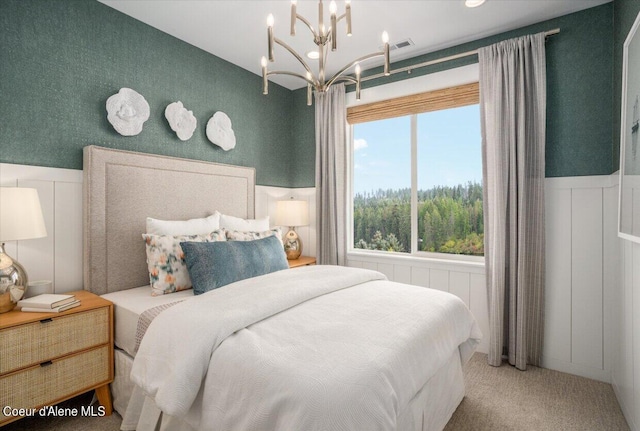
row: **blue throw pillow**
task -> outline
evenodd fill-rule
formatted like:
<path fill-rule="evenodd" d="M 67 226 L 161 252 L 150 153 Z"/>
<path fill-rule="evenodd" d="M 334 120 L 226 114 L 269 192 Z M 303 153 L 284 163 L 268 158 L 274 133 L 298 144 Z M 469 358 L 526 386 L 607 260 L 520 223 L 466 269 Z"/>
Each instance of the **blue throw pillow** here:
<path fill-rule="evenodd" d="M 205 243 L 189 242 L 180 242 L 181 247 L 185 255 L 186 266 L 192 282 L 194 294 L 197 295 L 237 281 L 289 268 L 283 246 L 276 236 L 272 236 L 252 241 L 234 241 Z"/>

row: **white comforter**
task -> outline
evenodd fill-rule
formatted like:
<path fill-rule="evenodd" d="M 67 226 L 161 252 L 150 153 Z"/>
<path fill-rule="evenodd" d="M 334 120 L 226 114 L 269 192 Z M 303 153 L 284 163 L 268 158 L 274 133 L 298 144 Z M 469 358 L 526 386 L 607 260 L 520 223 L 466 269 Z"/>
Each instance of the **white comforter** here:
<path fill-rule="evenodd" d="M 481 335 L 474 318 L 461 300 L 449 293 L 387 281 L 381 273 L 360 269 L 330 266 L 310 266 L 270 274 L 235 283 L 183 302 L 161 313 L 151 324 L 143 340 L 134 362 L 131 378 L 166 414 L 184 419 L 195 429 L 212 430 L 394 430 L 397 419 L 409 402 L 458 348 L 463 362 L 472 354 Z"/>

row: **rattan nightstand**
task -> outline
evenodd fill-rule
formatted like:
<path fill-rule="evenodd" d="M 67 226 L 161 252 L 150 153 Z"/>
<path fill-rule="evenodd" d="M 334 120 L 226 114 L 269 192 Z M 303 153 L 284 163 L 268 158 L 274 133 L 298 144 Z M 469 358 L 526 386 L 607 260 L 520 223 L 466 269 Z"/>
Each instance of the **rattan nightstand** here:
<path fill-rule="evenodd" d="M 0 426 L 22 417 L 13 415 L 12 411 L 5 407 L 31 409 L 49 406 L 94 389 L 105 414 L 111 415 L 112 405 L 109 385 L 113 380 L 113 303 L 87 291 L 72 292 L 81 302 L 81 306 L 59 313 L 34 313 L 15 310 L 0 315 L 0 405 Z"/>
<path fill-rule="evenodd" d="M 316 259 L 315 257 L 305 256 L 301 256 L 297 259 L 292 260 L 288 260 L 289 268 L 294 268 L 303 266 L 314 265 L 316 264 Z"/>

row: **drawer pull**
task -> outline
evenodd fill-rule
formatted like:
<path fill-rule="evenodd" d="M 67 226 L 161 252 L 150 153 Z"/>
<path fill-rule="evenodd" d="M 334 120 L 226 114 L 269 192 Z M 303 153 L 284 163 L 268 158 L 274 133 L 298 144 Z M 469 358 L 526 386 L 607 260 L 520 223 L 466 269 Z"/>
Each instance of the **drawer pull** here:
<path fill-rule="evenodd" d="M 39 365 L 42 367 L 44 367 L 52 365 L 53 363 L 50 359 L 49 361 L 43 362 Z"/>
<path fill-rule="evenodd" d="M 44 324 L 47 323 L 51 322 L 54 320 L 51 318 L 48 318 L 40 320 L 40 323 Z"/>

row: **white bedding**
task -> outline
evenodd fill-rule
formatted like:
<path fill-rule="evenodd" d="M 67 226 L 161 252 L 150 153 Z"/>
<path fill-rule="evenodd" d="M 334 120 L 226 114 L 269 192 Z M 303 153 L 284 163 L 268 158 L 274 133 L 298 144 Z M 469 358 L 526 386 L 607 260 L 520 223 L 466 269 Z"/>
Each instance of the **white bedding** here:
<path fill-rule="evenodd" d="M 104 298 L 114 303 L 115 337 L 115 346 L 125 351 L 131 356 L 135 356 L 136 338 L 136 332 L 139 318 L 142 313 L 154 307 L 194 297 L 192 289 L 180 291 L 170 294 L 155 296 L 151 296 L 151 287 L 147 285 L 141 287 L 100 295 Z"/>
<path fill-rule="evenodd" d="M 387 281 L 381 273 L 353 268 L 312 266 L 289 271 L 282 271 L 235 283 L 200 296 L 197 301 L 186 301 L 163 312 L 152 322 L 135 359 L 131 377 L 165 414 L 184 419 L 193 429 L 242 430 L 303 429 L 308 430 L 398 430 L 398 420 L 416 399 L 426 397 L 419 393 L 455 353 L 464 363 L 473 351 L 481 335 L 474 318 L 460 299 L 448 293 Z M 447 396 L 447 385 L 444 381 L 435 391 Z"/>

